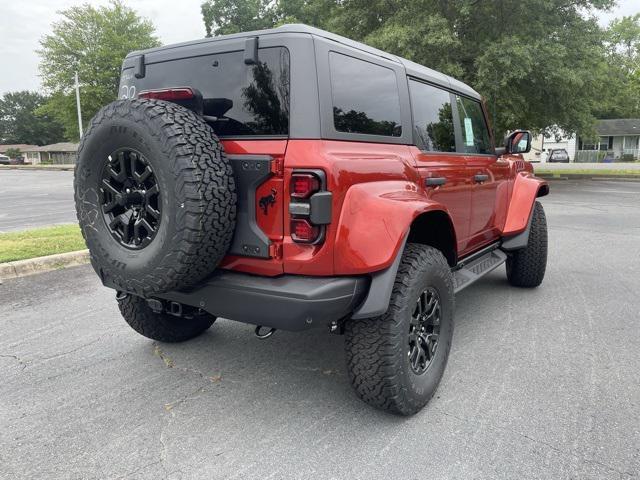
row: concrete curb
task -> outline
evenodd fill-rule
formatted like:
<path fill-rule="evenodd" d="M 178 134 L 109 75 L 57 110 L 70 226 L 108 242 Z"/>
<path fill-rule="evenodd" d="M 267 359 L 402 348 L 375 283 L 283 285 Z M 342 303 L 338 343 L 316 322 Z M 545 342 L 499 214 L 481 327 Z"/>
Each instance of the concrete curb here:
<path fill-rule="evenodd" d="M 538 177 L 549 180 L 595 180 L 618 181 L 640 181 L 640 175 L 622 175 L 602 174 L 598 175 L 588 174 L 553 173 L 543 172 L 537 173 L 534 174 Z"/>
<path fill-rule="evenodd" d="M 74 171 L 75 165 L 71 164 L 69 165 L 0 165 L 0 170 L 25 170 L 30 171 L 37 170 L 60 171 Z"/>
<path fill-rule="evenodd" d="M 85 264 L 89 262 L 89 250 L 76 251 L 11 262 L 0 263 L 0 284 L 3 280 L 21 277 L 43 272 Z"/>

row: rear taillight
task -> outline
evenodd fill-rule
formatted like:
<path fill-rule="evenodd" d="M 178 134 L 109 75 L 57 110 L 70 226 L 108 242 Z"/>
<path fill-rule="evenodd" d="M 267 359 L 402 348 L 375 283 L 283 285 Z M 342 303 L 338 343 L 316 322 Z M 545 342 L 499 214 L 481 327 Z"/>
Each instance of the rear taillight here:
<path fill-rule="evenodd" d="M 291 220 L 291 236 L 294 241 L 302 243 L 312 243 L 316 241 L 320 234 L 321 227 L 317 225 L 312 225 L 307 219 L 301 218 L 295 218 Z"/>
<path fill-rule="evenodd" d="M 174 88 L 151 90 L 146 90 L 139 92 L 138 97 L 141 98 L 156 99 L 174 102 L 182 100 L 190 100 L 195 98 L 195 92 L 190 88 L 185 87 L 181 88 Z"/>
<path fill-rule="evenodd" d="M 291 179 L 291 197 L 298 199 L 307 199 L 314 193 L 319 192 L 321 185 L 321 181 L 314 173 L 293 173 Z"/>
<path fill-rule="evenodd" d="M 290 223 L 290 234 L 293 241 L 299 243 L 317 244 L 324 241 L 326 225 L 331 222 L 331 193 L 326 191 L 326 178 L 324 172 L 320 170 L 306 170 L 302 171 L 294 171 L 291 176 L 289 212 L 291 216 Z"/>

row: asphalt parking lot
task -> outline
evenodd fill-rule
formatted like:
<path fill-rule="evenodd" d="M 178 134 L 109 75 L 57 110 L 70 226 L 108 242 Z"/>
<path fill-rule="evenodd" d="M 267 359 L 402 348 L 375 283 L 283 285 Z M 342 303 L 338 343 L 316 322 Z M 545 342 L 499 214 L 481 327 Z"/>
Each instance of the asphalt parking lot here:
<path fill-rule="evenodd" d="M 0 173 L 0 226 L 0 233 L 10 231 L 22 230 L 35 227 L 66 223 L 75 223 L 76 219 L 73 200 L 73 171 L 50 171 L 6 170 L 2 169 Z"/>
<path fill-rule="evenodd" d="M 449 364 L 436 396 L 422 412 L 411 418 L 400 418 L 371 409 L 354 397 L 344 368 L 343 338 L 318 331 L 299 334 L 278 332 L 267 342 L 252 337 L 252 327 L 221 319 L 200 338 L 179 345 L 157 344 L 134 333 L 120 318 L 112 291 L 103 288 L 89 266 L 7 281 L 0 288 L 0 478 L 111 479 L 446 479 L 623 479 L 640 477 L 640 182 L 568 181 L 552 183 L 552 194 L 543 200 L 550 228 L 550 252 L 547 276 L 541 288 L 526 291 L 508 286 L 502 267 L 457 296 L 456 328 Z"/>

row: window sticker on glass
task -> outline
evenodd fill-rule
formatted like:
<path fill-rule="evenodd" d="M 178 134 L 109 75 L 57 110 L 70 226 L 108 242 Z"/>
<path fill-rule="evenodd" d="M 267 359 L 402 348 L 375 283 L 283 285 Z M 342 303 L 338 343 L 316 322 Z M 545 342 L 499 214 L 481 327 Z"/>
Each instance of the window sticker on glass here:
<path fill-rule="evenodd" d="M 465 145 L 468 146 L 474 146 L 474 137 L 472 123 L 472 119 L 467 117 L 464 118 L 465 134 Z"/>

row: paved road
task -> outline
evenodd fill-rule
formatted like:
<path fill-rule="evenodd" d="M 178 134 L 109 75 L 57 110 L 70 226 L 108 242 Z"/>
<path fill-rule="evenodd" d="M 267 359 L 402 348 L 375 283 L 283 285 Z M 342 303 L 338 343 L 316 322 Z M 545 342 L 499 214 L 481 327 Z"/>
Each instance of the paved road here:
<path fill-rule="evenodd" d="M 540 168 L 546 170 L 600 170 L 606 172 L 616 173 L 617 170 L 632 170 L 636 173 L 640 173 L 640 163 L 616 162 L 618 163 L 554 163 L 547 162 L 543 163 L 534 163 L 534 169 Z"/>
<path fill-rule="evenodd" d="M 1 324 L 0 347 L 0 477 L 4 479 L 40 478 L 241 479 L 613 479 L 638 478 L 640 471 L 640 330 L 638 326 L 640 270 L 640 183 L 592 182 L 554 182 L 552 195 L 544 200 L 550 226 L 551 248 L 546 282 L 535 291 L 508 287 L 502 268 L 458 295 L 456 330 L 449 365 L 436 396 L 420 414 L 406 420 L 374 410 L 354 398 L 345 372 L 342 338 L 321 331 L 298 334 L 278 332 L 268 341 L 255 340 L 249 326 L 221 320 L 202 337 L 181 345 L 156 344 L 132 332 L 119 317 L 112 292 L 100 286 L 89 266 L 8 281 L 0 287 Z"/>
<path fill-rule="evenodd" d="M 73 201 L 73 171 L 36 171 L 14 170 L 0 170 L 0 232 L 12 231 L 35 227 L 64 223 L 76 223 L 75 209 Z"/>

